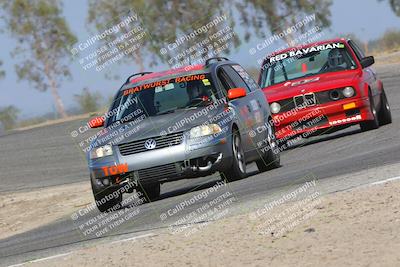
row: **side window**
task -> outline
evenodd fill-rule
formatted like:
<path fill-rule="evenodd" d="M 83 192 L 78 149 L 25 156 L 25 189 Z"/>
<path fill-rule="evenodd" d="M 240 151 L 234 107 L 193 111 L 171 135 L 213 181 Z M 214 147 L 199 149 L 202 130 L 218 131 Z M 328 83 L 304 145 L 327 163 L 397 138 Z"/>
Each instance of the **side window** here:
<path fill-rule="evenodd" d="M 251 91 L 250 88 L 244 81 L 241 77 L 231 66 L 227 65 L 225 66 L 222 67 L 222 68 L 226 74 L 233 83 L 235 85 L 232 87 L 238 87 L 245 88 L 247 92 L 248 93 L 252 92 Z"/>
<path fill-rule="evenodd" d="M 365 56 L 364 52 L 360 49 L 354 41 L 349 41 L 349 44 L 355 53 L 358 59 L 359 60 L 363 59 Z"/>
<path fill-rule="evenodd" d="M 223 89 L 224 89 L 222 93 L 226 96 L 227 95 L 227 91 L 231 88 L 234 88 L 235 86 L 231 80 L 230 81 L 229 77 L 221 67 L 218 71 L 217 75 L 222 85 Z"/>
<path fill-rule="evenodd" d="M 256 91 L 254 90 L 260 89 L 258 85 L 254 80 L 242 66 L 238 65 L 232 65 L 232 66 L 236 71 L 242 78 L 248 86 L 249 87 L 251 91 Z"/>

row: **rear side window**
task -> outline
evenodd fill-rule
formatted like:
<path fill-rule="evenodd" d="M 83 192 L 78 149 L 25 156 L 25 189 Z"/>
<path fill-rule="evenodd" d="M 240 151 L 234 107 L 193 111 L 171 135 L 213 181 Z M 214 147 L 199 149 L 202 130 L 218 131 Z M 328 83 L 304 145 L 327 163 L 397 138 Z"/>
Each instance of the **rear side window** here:
<path fill-rule="evenodd" d="M 222 67 L 223 70 L 232 82 L 233 82 L 234 86 L 235 87 L 239 87 L 244 88 L 249 94 L 251 91 L 250 87 L 246 84 L 242 78 L 230 65 L 227 65 Z"/>
<path fill-rule="evenodd" d="M 255 90 L 259 89 L 259 87 L 257 83 L 254 80 L 242 66 L 238 65 L 233 65 L 232 67 L 235 69 L 245 82 L 247 84 L 251 91 L 255 91 Z"/>
<path fill-rule="evenodd" d="M 220 68 L 218 72 L 218 78 L 221 83 L 224 90 L 223 95 L 227 96 L 227 91 L 230 89 L 235 87 L 235 86 L 232 81 L 222 68 Z"/>

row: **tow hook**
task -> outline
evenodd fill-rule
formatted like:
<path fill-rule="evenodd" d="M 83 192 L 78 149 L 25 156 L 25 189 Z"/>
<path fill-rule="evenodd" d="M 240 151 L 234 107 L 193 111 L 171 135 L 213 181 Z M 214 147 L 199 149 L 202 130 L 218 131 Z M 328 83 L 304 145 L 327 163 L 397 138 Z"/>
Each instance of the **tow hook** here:
<path fill-rule="evenodd" d="M 221 162 L 222 158 L 222 153 L 220 153 L 214 163 L 213 164 L 210 160 L 208 161 L 206 166 L 193 166 L 191 167 L 192 171 L 197 171 L 204 172 L 210 170 L 211 168 L 214 164 L 219 164 L 217 163 Z"/>

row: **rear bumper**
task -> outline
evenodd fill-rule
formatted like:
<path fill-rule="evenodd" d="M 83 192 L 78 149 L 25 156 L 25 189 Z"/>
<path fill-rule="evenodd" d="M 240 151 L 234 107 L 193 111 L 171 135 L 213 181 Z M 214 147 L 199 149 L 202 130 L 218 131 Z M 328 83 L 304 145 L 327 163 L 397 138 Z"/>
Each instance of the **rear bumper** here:
<path fill-rule="evenodd" d="M 345 99 L 325 104 L 305 108 L 300 110 L 274 115 L 272 116 L 276 126 L 276 135 L 278 139 L 287 139 L 302 134 L 307 135 L 304 133 L 310 134 L 319 130 L 340 126 L 360 123 L 361 121 L 372 120 L 373 116 L 370 111 L 370 102 L 368 97 L 364 98 L 355 98 Z"/>

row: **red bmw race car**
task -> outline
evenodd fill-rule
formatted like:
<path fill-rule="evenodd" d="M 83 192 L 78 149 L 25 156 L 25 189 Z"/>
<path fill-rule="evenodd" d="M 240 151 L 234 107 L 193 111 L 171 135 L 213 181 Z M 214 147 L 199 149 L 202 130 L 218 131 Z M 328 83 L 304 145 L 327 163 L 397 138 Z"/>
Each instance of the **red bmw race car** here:
<path fill-rule="evenodd" d="M 359 123 L 363 131 L 375 129 L 382 125 L 392 123 L 391 113 L 382 82 L 370 66 L 374 63 L 374 57 L 370 56 L 366 57 L 360 48 L 352 40 L 340 39 L 335 39 L 287 49 L 267 56 L 263 63 L 259 78 L 259 83 L 268 100 L 276 127 L 276 135 L 282 142 L 296 136 L 306 137 L 316 133 L 320 134 L 332 129 L 336 130 Z"/>

